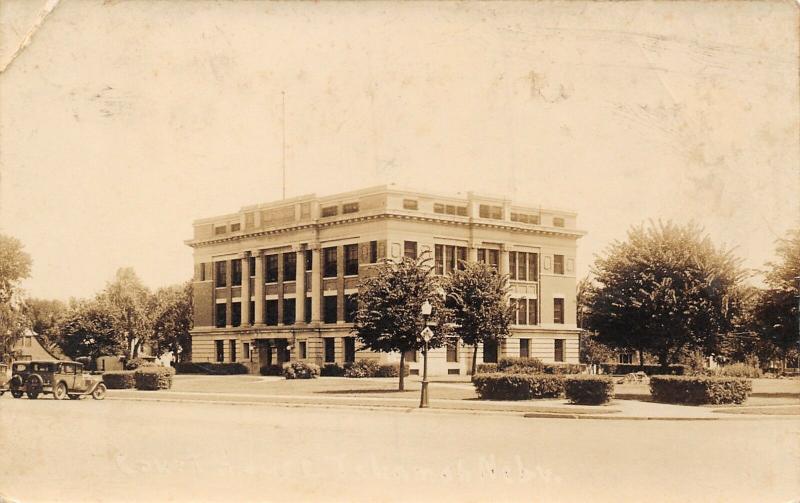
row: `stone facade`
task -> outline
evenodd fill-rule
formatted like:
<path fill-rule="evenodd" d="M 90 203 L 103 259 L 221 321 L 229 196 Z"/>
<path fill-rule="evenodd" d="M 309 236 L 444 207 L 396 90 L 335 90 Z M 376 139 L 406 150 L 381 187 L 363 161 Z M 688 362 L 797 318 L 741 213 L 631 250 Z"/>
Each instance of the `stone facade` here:
<path fill-rule="evenodd" d="M 510 276 L 511 299 L 518 311 L 511 337 L 497 348 L 478 348 L 479 363 L 509 356 L 534 356 L 546 361 L 578 362 L 578 331 L 576 325 L 576 242 L 585 232 L 576 229 L 576 215 L 568 211 L 517 206 L 508 200 L 469 193 L 466 198 L 440 196 L 383 186 L 324 197 L 311 195 L 243 208 L 237 213 L 194 221 L 194 238 L 185 242 L 194 249 L 195 318 L 192 334 L 192 359 L 198 362 L 243 362 L 256 373 L 261 365 L 301 359 L 320 364 L 366 358 L 399 361 L 399 356 L 359 351 L 351 331 L 350 314 L 357 298 L 358 279 L 369 272 L 372 264 L 384 258 L 399 259 L 404 255 L 430 253 L 438 273 L 447 273 L 459 259 L 487 261 Z M 459 346 L 432 350 L 428 358 L 430 374 L 465 374 L 470 367 L 473 348 Z M 418 372 L 420 363 L 410 362 L 412 373 Z"/>

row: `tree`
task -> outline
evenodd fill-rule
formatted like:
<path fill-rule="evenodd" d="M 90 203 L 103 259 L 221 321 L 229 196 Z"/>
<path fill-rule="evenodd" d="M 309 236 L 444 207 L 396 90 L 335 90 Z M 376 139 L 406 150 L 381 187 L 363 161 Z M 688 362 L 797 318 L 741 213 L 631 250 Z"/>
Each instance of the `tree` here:
<path fill-rule="evenodd" d="M 615 241 L 596 261 L 592 271 L 596 282 L 587 298 L 586 326 L 598 333 L 598 341 L 620 349 L 632 348 L 638 351 L 641 364 L 645 351 L 653 352 L 662 366 L 675 362 L 684 351 L 702 350 L 707 352 L 716 342 L 716 335 L 732 330 L 734 319 L 741 309 L 738 287 L 744 276 L 737 259 L 728 251 L 717 249 L 697 225 L 678 226 L 670 222 L 654 224 L 635 226 L 628 233 L 628 240 L 624 242 Z"/>
<path fill-rule="evenodd" d="M 440 347 L 452 330 L 449 324 L 449 313 L 439 292 L 441 288 L 440 279 L 432 274 L 431 260 L 424 255 L 418 260 L 403 258 L 400 262 L 384 261 L 376 265 L 367 277 L 359 282 L 359 300 L 353 330 L 364 347 L 377 352 L 400 352 L 399 391 L 404 390 L 405 352 L 424 349 L 424 344 L 420 338 L 420 333 L 424 327 L 421 314 L 422 304 L 427 300 L 434 306 L 429 322 L 434 334 L 428 348 Z"/>
<path fill-rule="evenodd" d="M 798 345 L 800 334 L 800 327 L 798 327 L 800 286 L 800 229 L 790 230 L 787 237 L 778 241 L 777 252 L 780 261 L 766 263 L 771 269 L 764 274 L 768 288 L 762 292 L 755 304 L 753 316 L 756 328 L 763 342 L 775 348 L 784 369 L 791 351 Z"/>
<path fill-rule="evenodd" d="M 446 282 L 447 304 L 452 311 L 456 333 L 464 344 L 474 346 L 471 373 L 475 375 L 478 344 L 491 341 L 500 342 L 510 334 L 509 326 L 512 322 L 512 311 L 508 301 L 508 277 L 499 274 L 495 268 L 483 263 L 461 261 L 462 268 L 453 271 Z"/>
<path fill-rule="evenodd" d="M 142 283 L 132 268 L 119 268 L 114 278 L 98 296 L 97 300 L 107 311 L 113 321 L 114 328 L 118 333 L 123 335 L 125 342 L 125 354 L 128 359 L 136 358 L 143 344 L 148 342 L 153 331 L 154 298 L 150 292 Z"/>
<path fill-rule="evenodd" d="M 100 356 L 121 354 L 125 350 L 122 337 L 121 339 L 115 329 L 115 321 L 104 305 L 96 300 L 89 301 L 74 301 L 59 324 L 58 329 L 60 336 L 58 342 L 62 351 L 71 358 L 88 357 L 93 360 Z"/>
<path fill-rule="evenodd" d="M 182 285 L 177 285 L 159 289 L 155 295 L 155 308 L 152 341 L 156 354 L 160 355 L 171 350 L 177 362 L 190 353 L 191 345 L 191 335 L 193 306 L 192 305 L 192 282 L 188 281 Z"/>
<path fill-rule="evenodd" d="M 32 330 L 47 344 L 49 344 L 57 342 L 59 325 L 62 319 L 67 313 L 67 306 L 63 301 L 35 298 L 30 298 L 25 300 L 24 313 L 30 321 Z"/>
<path fill-rule="evenodd" d="M 12 237 L 0 234 L 0 357 L 5 358 L 9 355 L 14 344 L 27 327 L 28 323 L 23 311 L 23 306 L 19 290 L 19 283 L 30 276 L 31 261 L 30 257 L 24 250 L 20 241 Z"/>

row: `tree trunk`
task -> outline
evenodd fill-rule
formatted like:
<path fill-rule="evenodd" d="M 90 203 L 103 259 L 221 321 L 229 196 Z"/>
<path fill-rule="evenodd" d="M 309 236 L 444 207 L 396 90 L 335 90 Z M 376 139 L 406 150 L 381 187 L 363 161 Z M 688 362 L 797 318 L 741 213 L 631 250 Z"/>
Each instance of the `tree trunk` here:
<path fill-rule="evenodd" d="M 401 352 L 400 362 L 399 377 L 399 391 L 404 391 L 404 370 L 405 356 L 405 352 Z"/>
<path fill-rule="evenodd" d="M 476 343 L 475 342 L 474 347 L 471 369 L 471 375 L 475 376 L 477 364 L 477 360 L 478 344 Z"/>

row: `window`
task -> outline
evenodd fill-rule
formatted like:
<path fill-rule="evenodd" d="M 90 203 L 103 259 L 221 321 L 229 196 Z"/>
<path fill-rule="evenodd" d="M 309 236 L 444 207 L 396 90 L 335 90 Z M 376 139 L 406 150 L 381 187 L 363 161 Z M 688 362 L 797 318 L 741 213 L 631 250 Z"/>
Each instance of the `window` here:
<path fill-rule="evenodd" d="M 479 206 L 479 217 L 484 218 L 489 218 L 490 211 L 489 209 L 489 205 L 483 205 L 483 204 Z"/>
<path fill-rule="evenodd" d="M 232 286 L 241 286 L 242 280 L 242 260 L 238 259 L 234 259 L 231 264 L 232 266 L 231 270 L 232 276 Z"/>
<path fill-rule="evenodd" d="M 344 347 L 344 359 L 346 363 L 351 363 L 355 361 L 355 337 L 343 337 Z"/>
<path fill-rule="evenodd" d="M 518 307 L 517 312 L 517 323 L 523 325 L 528 324 L 527 301 L 526 299 L 518 299 L 517 306 Z"/>
<path fill-rule="evenodd" d="M 336 216 L 338 213 L 338 207 L 334 205 L 334 206 L 323 207 L 321 210 L 321 217 L 329 217 Z"/>
<path fill-rule="evenodd" d="M 235 224 L 231 224 L 231 232 L 236 232 L 240 231 L 241 227 L 241 224 L 239 223 L 233 223 Z"/>
<path fill-rule="evenodd" d="M 564 218 L 558 217 L 554 217 L 553 220 L 553 226 L 556 227 L 563 227 L 565 226 L 565 222 Z"/>
<path fill-rule="evenodd" d="M 530 357 L 530 339 L 526 338 L 519 340 L 520 344 L 520 351 L 519 356 L 522 358 L 526 358 Z"/>
<path fill-rule="evenodd" d="M 564 255 L 554 255 L 553 268 L 555 274 L 564 274 Z"/>
<path fill-rule="evenodd" d="M 224 226 L 215 226 L 214 229 L 214 234 L 217 235 L 225 234 L 226 230 L 226 226 L 222 225 Z"/>
<path fill-rule="evenodd" d="M 417 242 L 413 241 L 404 241 L 404 256 L 416 260 L 417 258 Z"/>
<path fill-rule="evenodd" d="M 248 342 L 243 342 L 243 358 L 246 360 L 250 360 L 251 356 L 250 351 L 250 343 Z"/>
<path fill-rule="evenodd" d="M 404 209 L 413 210 L 418 210 L 418 201 L 413 199 L 404 199 L 403 202 L 403 207 Z"/>
<path fill-rule="evenodd" d="M 306 359 L 307 357 L 307 343 L 306 341 L 303 341 L 299 342 L 299 358 L 302 359 Z"/>
<path fill-rule="evenodd" d="M 554 339 L 554 362 L 564 362 L 564 347 L 565 339 Z"/>
<path fill-rule="evenodd" d="M 226 303 L 217 303 L 216 306 L 216 325 L 214 325 L 218 328 L 224 328 L 227 322 L 226 318 L 227 314 Z"/>
<path fill-rule="evenodd" d="M 435 268 L 435 274 L 442 275 L 444 274 L 444 249 L 443 245 L 438 244 L 434 246 Z"/>
<path fill-rule="evenodd" d="M 231 324 L 235 327 L 241 325 L 241 302 L 232 302 L 232 313 L 231 317 L 232 321 Z"/>
<path fill-rule="evenodd" d="M 287 325 L 291 325 L 295 323 L 296 307 L 295 299 L 291 299 L 283 298 L 283 324 Z"/>
<path fill-rule="evenodd" d="M 444 214 L 445 212 L 445 205 L 440 203 L 435 203 L 434 206 L 434 213 Z"/>
<path fill-rule="evenodd" d="M 479 216 L 482 218 L 486 218 L 497 219 L 499 220 L 503 218 L 503 210 L 502 206 L 498 206 L 481 204 L 479 207 Z"/>
<path fill-rule="evenodd" d="M 305 302 L 304 319 L 305 323 L 309 323 L 311 322 L 312 310 L 312 301 L 311 297 L 306 297 Z"/>
<path fill-rule="evenodd" d="M 486 263 L 496 268 L 498 267 L 499 263 L 499 250 L 489 249 L 484 249 L 482 248 L 478 250 L 478 261 L 481 262 Z"/>
<path fill-rule="evenodd" d="M 216 361 L 219 362 L 224 362 L 224 341 L 222 340 L 217 340 L 216 342 L 215 340 L 216 357 Z"/>
<path fill-rule="evenodd" d="M 332 338 L 324 338 L 324 344 L 325 362 L 332 363 L 330 362 L 335 362 L 335 340 Z"/>
<path fill-rule="evenodd" d="M 538 253 L 528 253 L 528 281 L 538 281 Z"/>
<path fill-rule="evenodd" d="M 554 319 L 554 323 L 559 324 L 564 324 L 564 298 L 554 298 L 554 313 L 553 315 Z"/>
<path fill-rule="evenodd" d="M 456 209 L 455 210 L 455 205 L 446 205 L 445 208 L 445 213 L 451 215 L 455 215 Z"/>
<path fill-rule="evenodd" d="M 230 362 L 236 362 L 237 360 L 236 347 L 236 340 L 229 340 Z"/>
<path fill-rule="evenodd" d="M 358 273 L 359 262 L 358 255 L 358 244 L 353 244 L 344 246 L 345 275 L 357 275 Z"/>
<path fill-rule="evenodd" d="M 283 282 L 292 281 L 296 281 L 296 275 L 297 255 L 295 252 L 283 253 Z"/>
<path fill-rule="evenodd" d="M 344 321 L 350 323 L 354 322 L 356 315 L 358 307 L 358 298 L 357 294 L 351 294 L 345 296 L 345 310 L 344 314 L 345 318 Z"/>
<path fill-rule="evenodd" d="M 497 341 L 492 340 L 488 340 L 483 342 L 483 363 L 497 363 Z"/>
<path fill-rule="evenodd" d="M 538 299 L 528 299 L 528 324 L 533 325 L 538 325 Z"/>
<path fill-rule="evenodd" d="M 377 263 L 378 261 L 378 250 L 377 241 L 370 241 L 369 244 L 369 262 L 372 263 Z"/>
<path fill-rule="evenodd" d="M 256 305 L 255 301 L 250 301 L 249 318 L 248 323 L 252 326 L 255 322 L 255 305 Z"/>
<path fill-rule="evenodd" d="M 278 325 L 278 299 L 271 299 L 266 301 L 265 306 L 265 325 Z"/>
<path fill-rule="evenodd" d="M 273 283 L 278 281 L 278 256 L 276 253 L 271 255 L 265 255 L 265 283 Z"/>
<path fill-rule="evenodd" d="M 337 277 L 337 247 L 329 247 L 323 249 L 323 277 Z"/>
<path fill-rule="evenodd" d="M 467 247 L 456 247 L 457 265 L 458 270 L 464 270 L 466 266 L 467 256 Z"/>
<path fill-rule="evenodd" d="M 467 216 L 467 207 L 465 206 L 459 206 L 456 208 L 456 212 L 458 216 Z"/>
<path fill-rule="evenodd" d="M 413 350 L 409 350 L 411 351 L 407 351 L 404 353 L 406 362 L 415 363 L 417 362 L 417 351 Z"/>
<path fill-rule="evenodd" d="M 223 287 L 227 286 L 227 263 L 224 261 L 220 261 L 215 263 L 215 281 L 216 287 Z"/>
<path fill-rule="evenodd" d="M 313 266 L 313 251 L 311 250 L 306 250 L 305 253 L 305 271 L 311 271 Z"/>
<path fill-rule="evenodd" d="M 450 363 L 458 362 L 458 339 L 452 338 L 448 338 L 447 342 L 446 353 L 446 361 Z"/>
<path fill-rule="evenodd" d="M 355 213 L 359 211 L 359 205 L 358 201 L 353 203 L 348 203 L 343 205 L 342 208 L 342 213 L 344 214 Z"/>
<path fill-rule="evenodd" d="M 517 280 L 517 252 L 509 252 L 509 280 Z"/>
<path fill-rule="evenodd" d="M 249 256 L 249 273 L 250 277 L 255 277 L 256 273 L 256 258 L 255 256 L 251 256 L 250 258 Z"/>
<path fill-rule="evenodd" d="M 633 364 L 633 355 L 630 353 L 620 353 L 618 356 L 618 363 L 621 364 Z"/>
<path fill-rule="evenodd" d="M 337 295 L 331 295 L 329 296 L 324 296 L 324 323 L 337 323 Z"/>

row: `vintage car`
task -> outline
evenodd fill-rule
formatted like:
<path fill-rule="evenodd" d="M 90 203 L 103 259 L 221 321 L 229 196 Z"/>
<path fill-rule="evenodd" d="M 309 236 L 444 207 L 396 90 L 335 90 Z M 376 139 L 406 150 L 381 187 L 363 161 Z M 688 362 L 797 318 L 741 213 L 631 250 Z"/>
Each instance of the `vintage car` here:
<path fill-rule="evenodd" d="M 4 363 L 0 363 L 0 395 L 1 397 L 6 390 L 7 383 L 9 379 L 8 369 L 8 365 Z"/>
<path fill-rule="evenodd" d="M 84 395 L 89 395 L 98 400 L 105 398 L 106 386 L 102 381 L 102 377 L 85 372 L 81 363 L 68 361 L 21 361 L 12 363 L 12 376 L 7 388 L 14 398 L 19 398 L 25 393 L 29 399 L 36 399 L 41 394 L 52 394 L 55 400 L 62 400 L 68 397 L 75 400 Z"/>

